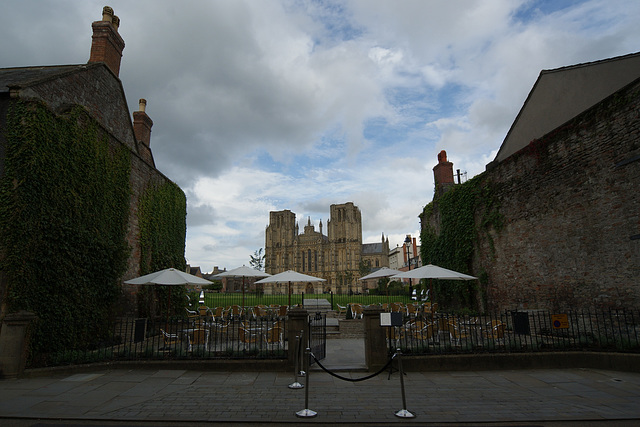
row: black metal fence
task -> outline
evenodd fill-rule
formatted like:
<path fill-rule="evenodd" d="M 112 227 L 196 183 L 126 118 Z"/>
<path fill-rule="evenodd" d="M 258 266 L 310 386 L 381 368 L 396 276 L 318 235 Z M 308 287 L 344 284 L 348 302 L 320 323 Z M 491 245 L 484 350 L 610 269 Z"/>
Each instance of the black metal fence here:
<path fill-rule="evenodd" d="M 427 354 L 501 352 L 523 352 L 588 350 L 630 352 L 640 352 L 640 312 L 636 310 L 582 311 L 573 311 L 565 313 L 553 313 L 533 310 L 529 311 L 509 311 L 479 316 L 466 316 L 418 311 L 411 315 L 403 311 L 403 325 L 386 329 L 389 349 L 401 348 L 403 354 Z"/>
<path fill-rule="evenodd" d="M 387 328 L 388 346 L 390 350 L 401 349 L 404 354 L 421 355 L 455 353 L 566 351 L 596 350 L 601 351 L 640 352 L 640 314 L 639 310 L 573 311 L 565 313 L 551 313 L 547 311 L 508 311 L 478 316 L 448 314 L 426 305 L 403 304 L 396 302 L 385 308 L 402 313 L 401 325 Z M 93 342 L 79 342 L 72 348 L 62 351 L 29 355 L 28 368 L 89 363 L 101 361 L 207 359 L 285 359 L 291 343 L 287 342 L 287 325 L 286 306 L 258 306 L 244 309 L 238 306 L 189 313 L 182 317 L 164 320 L 122 318 L 109 325 L 107 336 L 96 337 Z"/>
<path fill-rule="evenodd" d="M 221 316 L 217 316 L 209 310 L 203 315 L 195 314 L 179 318 L 166 319 L 128 318 L 120 318 L 115 320 L 108 330 L 108 336 L 96 337 L 95 342 L 77 343 L 76 348 L 53 353 L 32 354 L 27 366 L 33 368 L 110 361 L 181 359 L 283 359 L 287 357 L 288 343 L 285 338 L 287 333 L 287 318 L 276 310 L 265 308 L 264 313 L 230 311 Z"/>

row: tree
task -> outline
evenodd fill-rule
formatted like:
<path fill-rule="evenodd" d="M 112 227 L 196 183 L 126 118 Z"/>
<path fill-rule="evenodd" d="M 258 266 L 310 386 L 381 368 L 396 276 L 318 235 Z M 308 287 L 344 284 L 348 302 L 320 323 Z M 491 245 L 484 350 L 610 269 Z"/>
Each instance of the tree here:
<path fill-rule="evenodd" d="M 372 268 L 371 265 L 371 261 L 369 260 L 361 260 L 359 263 L 359 272 L 361 277 L 362 277 L 370 273 Z"/>
<path fill-rule="evenodd" d="M 259 248 L 261 249 L 255 251 L 253 255 L 250 255 L 250 264 L 254 269 L 262 271 L 264 266 L 264 261 L 265 257 L 263 253 L 263 248 Z"/>

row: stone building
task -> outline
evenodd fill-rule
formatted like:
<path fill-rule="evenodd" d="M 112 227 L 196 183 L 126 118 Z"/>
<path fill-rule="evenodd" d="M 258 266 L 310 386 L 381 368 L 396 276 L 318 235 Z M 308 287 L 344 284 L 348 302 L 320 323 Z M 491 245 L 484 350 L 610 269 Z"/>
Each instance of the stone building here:
<path fill-rule="evenodd" d="M 122 83 L 119 77 L 120 65 L 125 44 L 118 31 L 120 21 L 110 7 L 104 7 L 103 19 L 92 23 L 93 34 L 88 64 L 7 68 L 0 70 L 0 178 L 6 173 L 4 168 L 7 151 L 7 138 L 4 132 L 7 124 L 7 112 L 18 102 L 42 105 L 54 116 L 62 116 L 72 109 L 79 106 L 86 114 L 89 121 L 97 123 L 99 137 L 103 138 L 110 153 L 124 148 L 130 156 L 130 184 L 131 190 L 126 237 L 126 242 L 130 250 L 122 281 L 140 276 L 141 252 L 138 207 L 140 197 L 149 187 L 167 184 L 175 185 L 156 168 L 150 146 L 150 138 L 153 122 L 145 111 L 146 101 L 140 99 L 139 110 L 130 115 Z M 135 312 L 137 286 L 122 284 L 126 308 Z M 7 284 L 0 281 L 0 300 Z M 109 210 L 104 210 L 101 215 L 109 215 Z M 74 259 L 78 267 L 83 261 Z"/>
<path fill-rule="evenodd" d="M 401 271 L 409 271 L 407 270 L 418 268 L 422 266 L 422 261 L 420 257 L 420 245 L 418 245 L 416 237 L 412 237 L 411 234 L 407 234 L 403 245 L 399 246 L 399 245 L 389 251 L 389 268 Z"/>
<path fill-rule="evenodd" d="M 470 264 L 473 274 L 480 278 L 488 309 L 538 309 L 565 310 L 594 308 L 636 308 L 640 306 L 640 120 L 640 53 L 624 56 L 542 72 L 512 126 L 495 158 L 484 173 L 475 178 L 475 184 L 486 188 L 491 200 L 484 199 L 476 206 L 475 221 L 476 239 Z M 424 211 L 421 226 L 438 231 L 441 224 L 436 192 L 432 212 Z M 453 182 L 452 169 L 446 167 L 446 157 L 439 161 L 437 168 L 449 170 L 445 182 Z M 502 220 L 496 228 L 486 219 L 498 217 Z"/>
<path fill-rule="evenodd" d="M 293 292 L 316 293 L 331 291 L 339 293 L 362 292 L 362 284 L 357 280 L 361 275 L 361 268 L 364 263 L 371 268 L 389 266 L 389 241 L 383 234 L 380 243 L 362 244 L 362 222 L 360 209 L 351 202 L 343 204 L 330 205 L 330 217 L 327 223 L 327 235 L 323 234 L 323 225 L 321 220 L 317 232 L 309 217 L 302 234 L 300 233 L 295 214 L 288 210 L 270 212 L 269 224 L 266 229 L 265 238 L 265 271 L 271 275 L 288 270 L 292 270 L 322 278 L 327 282 L 312 282 L 305 284 L 296 284 Z M 286 292 L 277 285 L 265 285 L 264 292 L 268 294 Z"/>

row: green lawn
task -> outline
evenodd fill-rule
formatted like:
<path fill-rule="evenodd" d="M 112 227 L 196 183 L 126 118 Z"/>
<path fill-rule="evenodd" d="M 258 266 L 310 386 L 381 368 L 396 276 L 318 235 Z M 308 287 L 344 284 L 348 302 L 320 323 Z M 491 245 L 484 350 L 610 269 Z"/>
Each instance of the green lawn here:
<path fill-rule="evenodd" d="M 357 303 L 365 305 L 398 302 L 406 303 L 410 301 L 408 295 L 397 295 L 388 297 L 384 295 L 348 295 L 312 294 L 310 295 L 304 295 L 304 299 L 325 299 L 331 303 L 333 299 L 333 307 L 335 310 L 337 304 L 345 306 L 350 303 Z M 211 308 L 221 306 L 225 307 L 233 305 L 242 305 L 243 297 L 241 293 L 205 293 L 205 301 L 204 305 Z M 282 305 L 288 305 L 289 298 L 286 294 L 278 295 L 257 295 L 248 293 L 244 295 L 244 306 L 266 305 L 268 306 L 273 304 Z M 302 304 L 302 294 L 291 294 L 291 305 Z M 191 305 L 194 308 L 198 306 L 198 293 L 190 293 Z"/>

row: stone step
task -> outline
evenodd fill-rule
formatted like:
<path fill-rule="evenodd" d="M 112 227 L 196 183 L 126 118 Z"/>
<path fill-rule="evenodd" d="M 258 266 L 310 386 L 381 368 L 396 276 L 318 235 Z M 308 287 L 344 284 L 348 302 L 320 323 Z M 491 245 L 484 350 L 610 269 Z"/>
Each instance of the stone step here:
<path fill-rule="evenodd" d="M 341 338 L 364 338 L 364 323 L 362 319 L 353 319 L 351 320 L 339 320 L 339 329 Z"/>
<path fill-rule="evenodd" d="M 317 312 L 325 313 L 332 310 L 330 302 L 326 299 L 303 299 L 303 306 L 311 315 Z"/>

